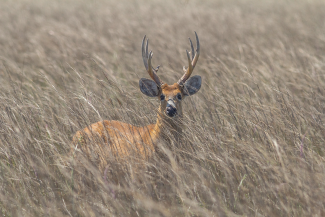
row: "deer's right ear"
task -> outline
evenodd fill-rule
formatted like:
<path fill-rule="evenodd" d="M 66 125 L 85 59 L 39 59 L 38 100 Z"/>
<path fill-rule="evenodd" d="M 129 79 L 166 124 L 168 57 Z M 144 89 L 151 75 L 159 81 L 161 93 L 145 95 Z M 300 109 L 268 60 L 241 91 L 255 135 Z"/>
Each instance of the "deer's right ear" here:
<path fill-rule="evenodd" d="M 144 78 L 141 78 L 139 81 L 139 86 L 142 93 L 150 97 L 157 97 L 159 93 L 159 89 L 156 83 L 152 80 Z"/>

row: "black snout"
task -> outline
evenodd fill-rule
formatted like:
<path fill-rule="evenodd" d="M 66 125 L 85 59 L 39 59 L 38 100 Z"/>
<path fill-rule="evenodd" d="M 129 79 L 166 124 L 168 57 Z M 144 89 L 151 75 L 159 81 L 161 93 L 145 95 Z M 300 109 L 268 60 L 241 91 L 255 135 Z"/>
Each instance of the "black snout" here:
<path fill-rule="evenodd" d="M 170 105 L 167 105 L 166 110 L 166 114 L 171 117 L 175 116 L 177 112 L 177 109 L 174 107 Z"/>

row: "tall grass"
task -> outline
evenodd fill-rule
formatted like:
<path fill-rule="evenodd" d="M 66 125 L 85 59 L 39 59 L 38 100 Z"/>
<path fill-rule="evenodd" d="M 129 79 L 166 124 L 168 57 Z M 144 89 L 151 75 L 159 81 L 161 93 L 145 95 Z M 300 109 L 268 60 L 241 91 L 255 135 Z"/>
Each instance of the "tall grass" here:
<path fill-rule="evenodd" d="M 22 0 L 14 2 L 2 0 L 0 8 L 0 212 L 5 216 L 324 216 L 325 204 L 324 142 L 325 84 L 325 14 L 323 1 L 208 1 L 61 1 Z M 161 144 L 167 159 L 158 153 L 148 161 L 139 163 L 136 158 L 124 163 L 108 159 L 109 164 L 103 172 L 86 159 L 78 159 L 82 166 L 74 167 L 69 151 L 73 134 L 88 125 L 101 120 L 118 120 L 140 126 L 156 122 L 157 99 L 149 99 L 139 92 L 138 81 L 141 77 L 148 77 L 142 62 L 140 49 L 142 37 L 146 34 L 150 39 L 150 48 L 154 51 L 153 64 L 162 66 L 159 72 L 162 79 L 170 85 L 182 76 L 182 67 L 187 62 L 185 49 L 189 49 L 188 37 L 194 37 L 194 30 L 198 33 L 201 45 L 201 55 L 194 72 L 202 76 L 203 84 L 199 93 L 184 100 L 185 125 L 183 141 Z"/>

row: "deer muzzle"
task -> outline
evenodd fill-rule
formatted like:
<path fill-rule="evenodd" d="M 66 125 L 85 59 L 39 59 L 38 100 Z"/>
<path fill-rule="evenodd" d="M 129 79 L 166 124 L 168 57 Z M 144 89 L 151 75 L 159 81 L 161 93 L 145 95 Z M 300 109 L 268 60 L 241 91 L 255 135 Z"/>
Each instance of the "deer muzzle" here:
<path fill-rule="evenodd" d="M 175 104 L 173 100 L 171 99 L 170 98 L 167 102 L 166 110 L 166 114 L 170 117 L 174 117 L 177 113 L 177 109 Z"/>

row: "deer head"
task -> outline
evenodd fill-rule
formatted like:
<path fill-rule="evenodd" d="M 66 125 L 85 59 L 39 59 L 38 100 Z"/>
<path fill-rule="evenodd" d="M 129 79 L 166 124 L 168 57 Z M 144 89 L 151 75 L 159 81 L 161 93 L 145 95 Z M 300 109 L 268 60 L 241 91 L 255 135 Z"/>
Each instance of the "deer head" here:
<path fill-rule="evenodd" d="M 181 112 L 181 103 L 185 97 L 195 94 L 200 89 L 201 85 L 201 77 L 197 75 L 192 77 L 190 77 L 198 60 L 200 52 L 200 46 L 198 37 L 195 31 L 197 45 L 196 52 L 194 52 L 193 44 L 190 38 L 189 39 L 191 47 L 191 51 L 190 53 L 186 50 L 188 61 L 188 65 L 187 69 L 183 66 L 184 75 L 177 81 L 179 82 L 169 85 L 163 82 L 162 81 L 157 74 L 159 67 L 158 65 L 156 68 L 152 67 L 151 60 L 153 55 L 152 51 L 148 52 L 148 40 L 146 41 L 146 36 L 144 36 L 142 43 L 142 54 L 144 65 L 152 80 L 144 78 L 140 78 L 139 84 L 141 92 L 150 97 L 157 97 L 160 101 L 160 107 L 161 111 L 167 116 L 171 118 L 178 116 Z"/>

